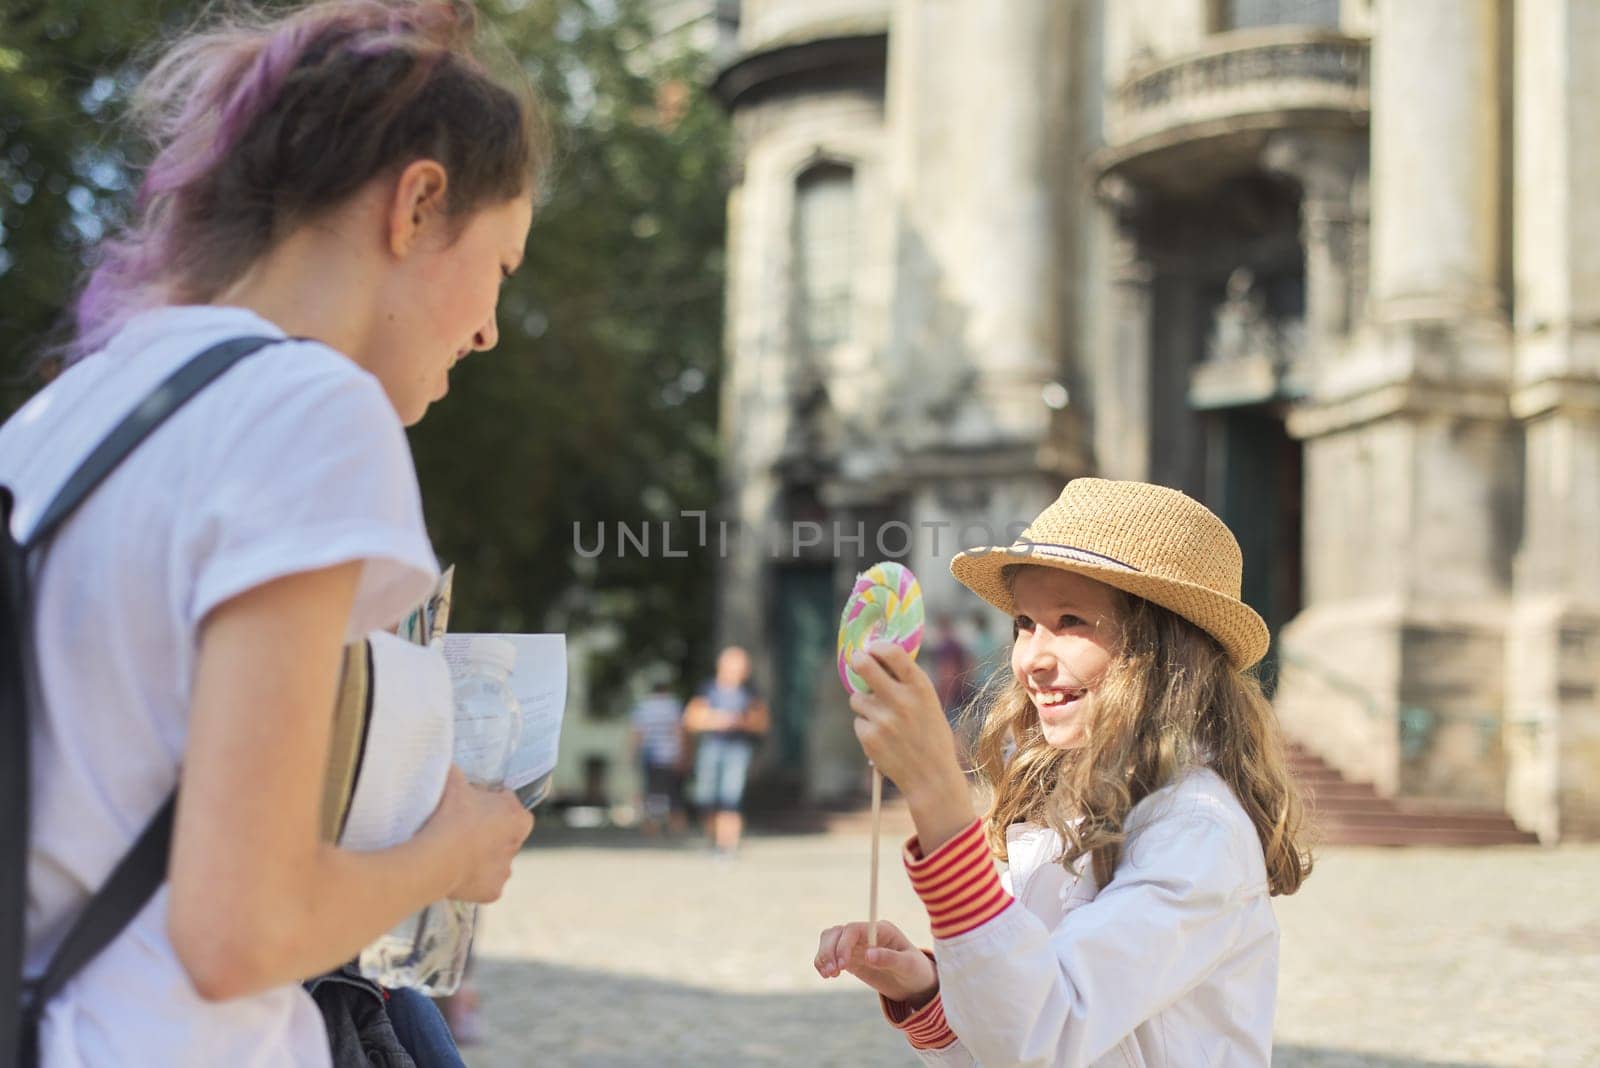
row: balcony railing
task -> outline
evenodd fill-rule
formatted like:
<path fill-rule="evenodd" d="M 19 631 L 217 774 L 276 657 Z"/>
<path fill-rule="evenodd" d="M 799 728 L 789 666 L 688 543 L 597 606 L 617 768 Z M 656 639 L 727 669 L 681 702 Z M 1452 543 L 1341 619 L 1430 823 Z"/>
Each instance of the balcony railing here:
<path fill-rule="evenodd" d="M 1137 150 L 1146 144 L 1153 149 L 1226 131 L 1231 126 L 1263 127 L 1294 124 L 1309 112 L 1361 118 L 1370 109 L 1368 41 L 1306 26 L 1219 33 L 1209 48 L 1131 76 L 1114 94 L 1107 137 L 1113 148 Z"/>

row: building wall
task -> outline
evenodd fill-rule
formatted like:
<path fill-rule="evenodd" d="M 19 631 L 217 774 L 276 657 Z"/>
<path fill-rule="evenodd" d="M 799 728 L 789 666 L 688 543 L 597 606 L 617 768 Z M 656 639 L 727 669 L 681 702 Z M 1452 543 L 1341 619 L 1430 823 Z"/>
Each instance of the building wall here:
<path fill-rule="evenodd" d="M 1600 155 L 1589 129 L 1600 95 L 1600 73 L 1588 58 L 1600 44 L 1600 9 L 1579 0 L 1518 0 L 1512 15 L 1514 98 L 1512 107 L 1514 184 L 1510 208 L 1514 363 L 1511 405 L 1524 439 L 1522 539 L 1512 559 L 1515 596 L 1506 649 L 1507 699 L 1504 727 L 1508 769 L 1507 804 L 1514 817 L 1546 838 L 1600 835 L 1600 633 L 1600 487 L 1600 252 L 1586 237 L 1600 221 Z"/>
<path fill-rule="evenodd" d="M 734 107 L 744 165 L 733 195 L 726 410 L 730 509 L 747 522 L 783 522 L 802 500 L 828 521 L 904 522 L 932 609 L 965 618 L 973 603 L 944 570 L 963 528 L 1005 534 L 1079 472 L 1165 480 L 1199 494 L 1258 542 L 1261 528 L 1294 533 L 1269 581 L 1246 581 L 1283 621 L 1268 671 L 1286 727 L 1346 772 L 1388 793 L 1502 806 L 1546 839 L 1600 830 L 1600 667 L 1600 333 L 1600 253 L 1584 237 L 1600 220 L 1596 149 L 1584 131 L 1600 91 L 1600 11 L 1584 0 L 1343 0 L 1338 5 L 1219 0 L 900 0 L 882 3 L 749 1 L 739 35 L 746 56 L 819 35 L 888 32 L 881 93 L 820 79 Z M 789 292 L 794 177 L 818 157 L 856 165 L 864 214 L 852 341 L 827 355 L 822 403 L 796 396 Z M 779 580 L 773 559 L 742 555 L 724 569 L 724 626 L 761 644 Z M 825 800 L 855 789 L 851 740 L 827 718 L 806 771 Z M 833 555 L 836 593 L 875 547 Z"/>
<path fill-rule="evenodd" d="M 817 162 L 844 163 L 854 169 L 859 225 L 852 337 L 815 359 L 830 407 L 848 426 L 870 419 L 887 385 L 875 353 L 881 353 L 885 327 L 890 254 L 883 153 L 881 97 L 870 92 L 848 91 L 769 100 L 736 116 L 736 136 L 741 152 L 741 178 L 730 196 L 728 342 L 737 358 L 729 362 L 724 383 L 723 428 L 730 443 L 724 471 L 729 495 L 724 511 L 739 527 L 720 615 L 726 635 L 758 636 L 765 633 L 764 568 L 790 534 L 780 502 L 782 480 L 774 473 L 782 462 L 804 455 L 808 427 L 792 414 L 807 372 L 794 346 L 792 270 L 795 192 L 799 176 Z"/>

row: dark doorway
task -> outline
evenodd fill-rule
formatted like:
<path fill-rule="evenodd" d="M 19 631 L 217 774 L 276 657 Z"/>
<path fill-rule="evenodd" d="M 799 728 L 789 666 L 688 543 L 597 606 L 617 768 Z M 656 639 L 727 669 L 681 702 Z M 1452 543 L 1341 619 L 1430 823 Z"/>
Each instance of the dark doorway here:
<path fill-rule="evenodd" d="M 832 565 L 806 564 L 779 568 L 775 603 L 776 687 L 772 702 L 775 765 L 786 773 L 803 772 L 809 732 L 816 702 L 815 688 L 823 662 L 833 657 L 837 630 L 837 610 L 834 604 Z"/>
<path fill-rule="evenodd" d="M 1303 531 L 1302 510 L 1303 453 L 1300 443 L 1289 437 L 1282 418 L 1267 408 L 1240 408 L 1210 412 L 1206 457 L 1208 502 L 1236 535 L 1243 553 L 1243 599 L 1261 615 L 1274 635 L 1273 646 L 1259 672 L 1270 695 L 1278 674 L 1276 637 L 1281 626 L 1293 618 L 1302 606 Z"/>

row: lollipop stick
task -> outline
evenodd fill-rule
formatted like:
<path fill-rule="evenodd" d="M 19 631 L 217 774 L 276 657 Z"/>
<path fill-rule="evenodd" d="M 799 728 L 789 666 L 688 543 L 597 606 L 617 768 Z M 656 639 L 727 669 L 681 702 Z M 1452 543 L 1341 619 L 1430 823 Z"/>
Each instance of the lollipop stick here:
<path fill-rule="evenodd" d="M 879 843 L 881 819 L 882 787 L 883 778 L 880 770 L 874 764 L 872 769 L 871 866 L 869 905 L 868 947 L 877 947 L 878 890 L 879 868 Z"/>
<path fill-rule="evenodd" d="M 843 610 L 836 647 L 838 672 L 848 694 L 868 693 L 869 687 L 851 666 L 852 658 L 861 654 L 874 639 L 887 638 L 913 658 L 921 644 L 924 614 L 921 589 L 914 575 L 902 565 L 888 562 L 877 564 L 858 575 Z M 868 935 L 868 949 L 877 947 L 879 840 L 881 835 L 882 773 L 873 765 L 872 779 L 871 866 Z"/>

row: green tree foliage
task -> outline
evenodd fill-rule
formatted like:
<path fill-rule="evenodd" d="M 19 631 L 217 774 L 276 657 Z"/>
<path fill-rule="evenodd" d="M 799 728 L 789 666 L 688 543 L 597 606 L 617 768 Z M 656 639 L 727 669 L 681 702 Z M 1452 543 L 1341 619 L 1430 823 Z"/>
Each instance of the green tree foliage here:
<path fill-rule="evenodd" d="M 657 53 L 638 3 L 604 5 L 577 0 L 519 3 L 501 0 L 497 20 L 543 94 L 559 131 L 555 178 L 535 221 L 524 265 L 502 298 L 500 348 L 464 361 L 453 375 L 452 394 L 413 434 L 436 545 L 442 557 L 458 561 L 463 625 L 525 629 L 541 626 L 572 630 L 610 623 L 621 641 L 594 666 L 601 693 L 638 665 L 661 659 L 687 672 L 708 664 L 714 554 L 694 547 L 685 558 L 662 555 L 662 522 L 670 524 L 673 552 L 687 549 L 699 526 L 680 512 L 715 508 L 716 386 L 720 350 L 727 143 L 726 117 L 702 88 L 708 79 L 697 57 Z M 650 554 L 617 554 L 617 524 L 650 525 Z M 590 550 L 604 528 L 605 554 L 586 560 L 575 551 L 575 529 Z"/>
<path fill-rule="evenodd" d="M 0 0 L 0 411 L 9 412 L 38 384 L 28 374 L 45 344 L 57 340 L 62 308 L 79 279 L 85 254 L 122 215 L 130 188 L 130 147 L 121 136 L 115 119 L 135 79 L 135 51 L 187 19 L 195 4 L 177 0 Z"/>
<path fill-rule="evenodd" d="M 701 57 L 671 54 L 652 38 L 639 0 L 481 0 L 480 5 L 540 90 L 557 132 L 556 162 L 528 244 L 526 264 L 502 294 L 499 348 L 468 359 L 453 372 L 452 392 L 412 434 L 432 539 L 442 560 L 457 563 L 457 630 L 608 629 L 619 639 L 593 671 L 602 705 L 633 669 L 657 661 L 691 672 L 708 663 L 714 552 L 690 547 L 699 525 L 679 513 L 714 508 L 727 130 L 725 117 L 703 89 L 709 74 Z M 126 144 L 116 121 L 138 69 L 138 53 L 194 15 L 200 4 L 155 0 L 0 0 L 0 347 L 12 380 L 42 348 L 82 272 L 85 255 L 126 209 L 138 148 Z M 617 555 L 617 524 L 650 525 L 650 554 Z M 38 382 L 13 383 L 0 401 L 9 412 Z M 607 551 L 588 560 L 575 549 L 575 534 L 590 548 L 603 528 Z M 691 548 L 686 557 L 662 555 L 662 522 L 672 526 L 672 550 Z"/>

